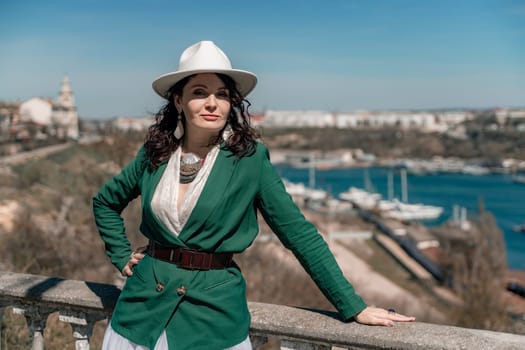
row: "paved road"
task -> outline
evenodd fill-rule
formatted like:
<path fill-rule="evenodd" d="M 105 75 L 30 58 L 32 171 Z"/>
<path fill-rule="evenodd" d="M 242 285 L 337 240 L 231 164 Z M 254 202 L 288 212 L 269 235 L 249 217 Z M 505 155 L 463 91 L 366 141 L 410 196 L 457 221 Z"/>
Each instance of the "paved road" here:
<path fill-rule="evenodd" d="M 50 154 L 55 153 L 61 151 L 70 147 L 73 143 L 69 142 L 66 143 L 44 147 L 40 148 L 30 151 L 18 153 L 10 156 L 0 157 L 0 165 L 14 165 L 18 164 L 23 163 L 31 159 L 37 159 L 42 158 Z"/>

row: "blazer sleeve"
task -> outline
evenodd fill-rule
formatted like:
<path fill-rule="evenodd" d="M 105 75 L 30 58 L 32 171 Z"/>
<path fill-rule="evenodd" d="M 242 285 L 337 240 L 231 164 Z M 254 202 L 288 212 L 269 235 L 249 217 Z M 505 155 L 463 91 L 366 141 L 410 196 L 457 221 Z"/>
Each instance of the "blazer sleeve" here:
<path fill-rule="evenodd" d="M 105 244 L 106 253 L 115 267 L 121 272 L 127 263 L 132 252 L 130 243 L 125 233 L 125 227 L 121 214 L 130 201 L 140 195 L 140 188 L 139 183 L 147 164 L 145 151 L 143 146 L 138 152 L 135 158 L 123 168 L 121 172 L 103 185 L 99 192 L 93 197 L 93 211 L 96 225 L 101 236 Z"/>
<path fill-rule="evenodd" d="M 268 149 L 263 145 L 264 153 L 261 167 L 260 188 L 257 200 L 258 207 L 265 220 L 279 238 L 286 248 L 290 249 L 322 292 L 341 314 L 344 320 L 348 320 L 363 310 L 366 306 L 365 302 L 355 292 L 353 287 L 344 276 L 327 244 L 314 225 L 305 218 L 286 190 L 282 181 L 276 170 L 270 162 Z"/>

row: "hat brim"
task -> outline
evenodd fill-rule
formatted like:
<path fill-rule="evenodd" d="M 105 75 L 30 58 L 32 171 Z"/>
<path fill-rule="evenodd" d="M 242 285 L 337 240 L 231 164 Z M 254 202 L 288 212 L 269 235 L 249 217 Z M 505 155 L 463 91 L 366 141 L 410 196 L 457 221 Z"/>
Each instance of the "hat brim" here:
<path fill-rule="evenodd" d="M 257 79 L 256 75 L 250 72 L 242 70 L 232 69 L 221 70 L 221 69 L 212 70 L 208 69 L 200 69 L 196 70 L 192 70 L 172 72 L 162 75 L 153 81 L 152 86 L 154 91 L 160 96 L 166 99 L 169 99 L 169 89 L 179 81 L 189 76 L 200 73 L 218 73 L 226 75 L 232 78 L 235 82 L 238 90 L 241 95 L 245 97 L 253 90 L 257 83 Z"/>

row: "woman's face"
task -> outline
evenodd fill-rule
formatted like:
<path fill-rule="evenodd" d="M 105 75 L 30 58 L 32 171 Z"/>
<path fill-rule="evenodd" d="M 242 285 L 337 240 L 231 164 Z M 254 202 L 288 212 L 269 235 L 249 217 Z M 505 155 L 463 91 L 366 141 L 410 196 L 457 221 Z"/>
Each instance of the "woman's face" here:
<path fill-rule="evenodd" d="M 182 91 L 182 96 L 174 96 L 175 105 L 180 114 L 182 110 L 186 118 L 186 132 L 190 135 L 197 133 L 201 134 L 206 133 L 212 134 L 217 133 L 225 126 L 231 108 L 230 95 L 226 86 L 216 74 L 212 73 L 204 73 L 196 75 L 189 79 Z"/>

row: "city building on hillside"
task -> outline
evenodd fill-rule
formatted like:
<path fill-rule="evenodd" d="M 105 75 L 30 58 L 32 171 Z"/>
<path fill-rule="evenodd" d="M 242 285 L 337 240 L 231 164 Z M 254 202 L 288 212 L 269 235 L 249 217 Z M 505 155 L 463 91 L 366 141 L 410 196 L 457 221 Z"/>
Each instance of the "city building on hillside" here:
<path fill-rule="evenodd" d="M 332 112 L 310 110 L 302 111 L 283 111 L 267 110 L 264 116 L 264 126 L 269 127 L 331 127 L 335 126 L 334 116 Z"/>
<path fill-rule="evenodd" d="M 252 126 L 256 127 L 262 125 L 264 125 L 265 117 L 265 115 L 263 114 L 256 113 L 249 116 L 251 117 L 250 121 L 252 125 Z"/>
<path fill-rule="evenodd" d="M 391 111 L 371 112 L 364 110 L 366 111 L 342 112 L 335 114 L 336 127 L 341 128 L 376 128 L 397 127 L 403 129 L 420 129 L 418 130 L 433 132 L 438 130 L 436 123 L 436 119 L 433 114 L 426 112 L 405 112 Z"/>
<path fill-rule="evenodd" d="M 439 130 L 443 132 L 451 129 L 464 122 L 470 120 L 474 119 L 474 115 L 472 112 L 464 111 L 445 111 L 441 112 L 435 112 L 436 118 L 436 123 L 444 130 Z"/>
<path fill-rule="evenodd" d="M 473 113 L 462 111 L 431 112 L 419 111 L 375 111 L 359 110 L 348 112 L 304 111 L 284 111 L 268 110 L 258 122 L 266 127 L 296 127 L 300 128 L 317 127 L 334 127 L 342 129 L 349 128 L 373 128 L 378 129 L 391 127 L 404 129 L 419 130 L 425 132 L 447 132 L 461 123 L 465 121 L 473 118 Z"/>
<path fill-rule="evenodd" d="M 119 117 L 111 121 L 113 127 L 119 130 L 124 131 L 145 131 L 155 122 L 155 118 L 152 116 L 147 117 L 139 118 Z"/>
<path fill-rule="evenodd" d="M 514 109 L 506 108 L 499 108 L 501 109 L 496 109 L 495 112 L 497 118 L 507 119 L 518 119 L 525 118 L 525 108 L 518 108 Z"/>
<path fill-rule="evenodd" d="M 21 101 L 17 101 L 11 102 L 7 101 L 0 101 L 0 118 L 2 121 L 6 120 L 9 124 L 10 125 L 19 121 L 20 117 L 19 112 Z"/>
<path fill-rule="evenodd" d="M 10 131 L 11 125 L 18 122 L 20 118 L 19 113 L 20 101 L 10 102 L 6 102 L 0 101 L 0 142 L 8 142 L 10 138 Z"/>
<path fill-rule="evenodd" d="M 25 123 L 33 123 L 37 125 L 46 126 L 50 125 L 52 121 L 52 100 L 38 97 L 34 97 L 21 103 L 19 107 L 20 122 Z"/>
<path fill-rule="evenodd" d="M 497 123 L 501 126 L 508 124 L 513 126 L 517 131 L 521 132 L 525 131 L 525 108 L 500 108 L 494 110 L 494 115 L 495 113 Z"/>
<path fill-rule="evenodd" d="M 16 139 L 16 140 L 37 138 L 41 139 L 53 136 L 62 139 L 78 139 L 79 135 L 79 124 L 77 111 L 72 90 L 70 84 L 69 79 L 66 75 L 62 82 L 58 98 L 54 100 L 50 98 L 34 97 L 24 101 L 6 102 L 0 102 L 0 129 L 2 136 L 2 140 Z"/>

